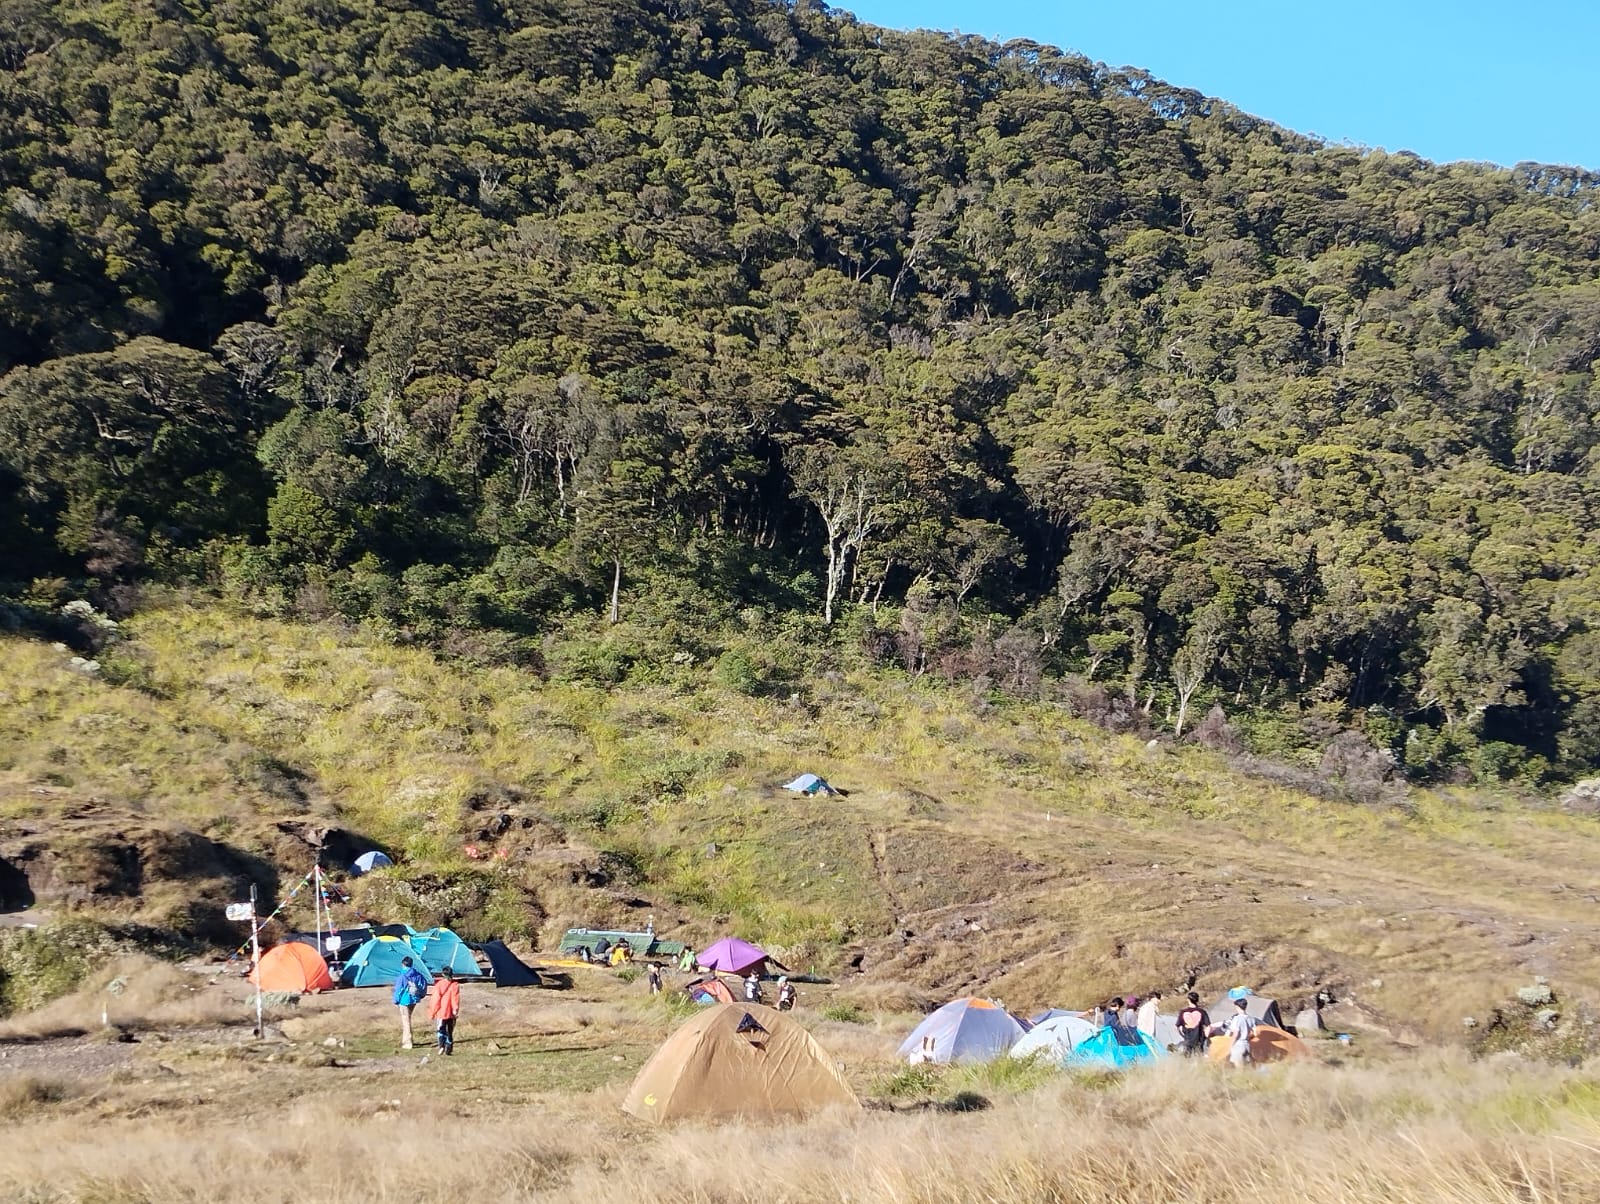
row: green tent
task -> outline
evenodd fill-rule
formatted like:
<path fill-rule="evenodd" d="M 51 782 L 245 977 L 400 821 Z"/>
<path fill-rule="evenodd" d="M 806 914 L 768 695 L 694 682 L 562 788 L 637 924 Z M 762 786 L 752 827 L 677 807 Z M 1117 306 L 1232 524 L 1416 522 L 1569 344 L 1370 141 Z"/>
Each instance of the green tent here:
<path fill-rule="evenodd" d="M 392 984 L 402 972 L 402 959 L 412 957 L 414 967 L 431 983 L 433 974 L 407 940 L 392 936 L 379 936 L 361 944 L 346 962 L 341 977 L 342 985 L 354 987 L 378 986 Z"/>

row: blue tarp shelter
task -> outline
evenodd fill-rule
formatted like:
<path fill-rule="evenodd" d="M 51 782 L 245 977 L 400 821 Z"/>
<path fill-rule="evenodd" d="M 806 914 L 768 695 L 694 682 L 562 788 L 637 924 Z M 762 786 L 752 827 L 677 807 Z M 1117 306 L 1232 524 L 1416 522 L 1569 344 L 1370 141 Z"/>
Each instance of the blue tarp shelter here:
<path fill-rule="evenodd" d="M 1109 1068 L 1120 1068 L 1165 1057 L 1167 1052 L 1149 1036 L 1131 1028 L 1107 1025 L 1091 1038 L 1076 1045 L 1066 1057 L 1064 1064 L 1070 1066 L 1089 1066 Z"/>
<path fill-rule="evenodd" d="M 424 931 L 411 930 L 406 938 L 418 959 L 430 975 L 436 974 L 448 966 L 456 977 L 479 977 L 483 974 L 471 951 L 458 935 L 448 928 L 434 928 Z"/>
<path fill-rule="evenodd" d="M 402 971 L 402 958 L 411 957 L 415 968 L 431 983 L 433 974 L 407 940 L 392 936 L 380 936 L 364 942 L 346 962 L 341 977 L 342 984 L 357 987 L 391 985 Z"/>

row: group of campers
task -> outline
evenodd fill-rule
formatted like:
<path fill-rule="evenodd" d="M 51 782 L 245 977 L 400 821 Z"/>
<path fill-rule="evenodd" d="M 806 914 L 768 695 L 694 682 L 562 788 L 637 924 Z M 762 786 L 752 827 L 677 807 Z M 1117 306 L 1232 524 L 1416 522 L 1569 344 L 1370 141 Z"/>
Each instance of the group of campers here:
<path fill-rule="evenodd" d="M 412 957 L 405 957 L 393 987 L 393 1002 L 400 1009 L 401 1025 L 401 1048 L 408 1050 L 413 1048 L 413 1011 L 425 998 L 431 1000 L 428 1015 L 434 1022 L 438 1051 L 445 1056 L 453 1055 L 455 1031 L 461 1008 L 461 988 L 448 965 L 440 970 L 431 987 L 426 977 L 416 968 Z"/>
<path fill-rule="evenodd" d="M 1205 1056 L 1211 1037 L 1224 1036 L 1229 1037 L 1228 1060 L 1232 1066 L 1242 1067 L 1251 1060 L 1250 1043 L 1260 1023 L 1248 1011 L 1249 1001 L 1243 997 L 1233 999 L 1234 1013 L 1215 1024 L 1197 992 L 1190 991 L 1175 1018 L 1180 1052 L 1186 1057 Z M 1154 991 L 1143 1000 L 1117 997 L 1092 1009 L 1092 1022 L 1098 1027 L 1110 1028 L 1119 1043 L 1128 1044 L 1132 1033 L 1139 1033 L 1155 1040 L 1158 1035 L 1157 1021 L 1163 996 L 1160 991 Z"/>

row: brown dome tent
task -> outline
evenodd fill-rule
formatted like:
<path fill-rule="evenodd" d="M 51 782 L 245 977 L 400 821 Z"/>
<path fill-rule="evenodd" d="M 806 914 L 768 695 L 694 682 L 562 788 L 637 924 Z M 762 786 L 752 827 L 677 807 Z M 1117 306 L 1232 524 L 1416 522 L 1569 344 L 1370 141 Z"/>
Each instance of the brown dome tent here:
<path fill-rule="evenodd" d="M 1310 1056 L 1308 1048 L 1299 1038 L 1278 1027 L 1265 1024 L 1258 1024 L 1250 1040 L 1250 1051 L 1252 1063 L 1260 1064 Z M 1225 1034 L 1211 1038 L 1207 1052 L 1211 1060 L 1226 1063 L 1233 1039 Z"/>
<path fill-rule="evenodd" d="M 258 983 L 263 991 L 286 993 L 311 993 L 334 989 L 334 983 L 326 962 L 318 952 L 307 945 L 296 940 L 268 949 L 261 957 L 259 965 L 250 975 L 249 982 Z"/>
<path fill-rule="evenodd" d="M 625 1111 L 648 1121 L 660 1122 L 687 1117 L 751 1118 L 805 1115 L 831 1106 L 860 1107 L 855 1096 L 824 1051 L 800 1024 L 773 1009 L 754 1004 L 717 1004 L 689 1020 L 659 1048 L 637 1075 L 622 1105 Z"/>

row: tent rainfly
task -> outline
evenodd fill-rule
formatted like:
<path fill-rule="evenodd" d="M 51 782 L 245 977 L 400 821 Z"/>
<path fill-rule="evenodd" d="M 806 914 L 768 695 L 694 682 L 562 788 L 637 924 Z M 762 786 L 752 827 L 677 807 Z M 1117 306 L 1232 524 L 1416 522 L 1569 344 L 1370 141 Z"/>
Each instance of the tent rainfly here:
<path fill-rule="evenodd" d="M 735 1000 L 729 988 L 719 979 L 714 977 L 693 980 L 684 987 L 684 991 L 694 1003 L 704 1006 L 719 1003 L 732 1004 Z"/>
<path fill-rule="evenodd" d="M 480 947 L 490 963 L 491 971 L 496 987 L 539 986 L 541 982 L 538 971 L 523 962 L 500 940 L 491 940 L 483 943 Z"/>
<path fill-rule="evenodd" d="M 422 931 L 410 930 L 406 938 L 419 960 L 430 974 L 436 974 L 448 965 L 456 977 L 479 977 L 482 972 L 466 943 L 452 930 L 440 927 Z"/>
<path fill-rule="evenodd" d="M 1092 1022 L 1076 1014 L 1058 1010 L 1056 1015 L 1040 1021 L 1010 1048 L 1011 1056 L 1021 1058 L 1037 1055 L 1050 1063 L 1063 1064 L 1077 1047 L 1093 1039 L 1099 1030 Z"/>
<path fill-rule="evenodd" d="M 1167 1051 L 1157 1044 L 1151 1036 L 1127 1027 L 1106 1025 L 1093 1037 L 1077 1045 L 1066 1059 L 1066 1064 L 1117 1068 L 1154 1060 L 1167 1056 Z"/>
<path fill-rule="evenodd" d="M 345 964 L 341 979 L 346 986 L 359 987 L 390 985 L 399 977 L 404 957 L 412 957 L 414 966 L 431 984 L 433 976 L 407 941 L 393 936 L 379 936 L 362 944 Z"/>
<path fill-rule="evenodd" d="M 788 1017 L 762 1005 L 722 1003 L 708 1008 L 689 1020 L 662 1045 L 638 1073 L 622 1105 L 626 1112 L 655 1123 L 685 1118 L 801 1116 L 832 1107 L 859 1108 L 860 1104 L 829 1056 L 802 1026 Z"/>
<path fill-rule="evenodd" d="M 898 1049 L 899 1055 L 912 1063 L 987 1062 L 1006 1054 L 1023 1034 L 1023 1029 L 1014 1017 L 993 1001 L 974 998 L 961 998 L 946 1004 L 924 1018 Z"/>
<path fill-rule="evenodd" d="M 249 981 L 260 986 L 262 991 L 301 994 L 335 989 L 326 961 L 310 946 L 295 940 L 275 946 L 263 953 L 257 968 L 250 973 Z"/>
<path fill-rule="evenodd" d="M 790 782 L 784 784 L 783 788 L 792 792 L 808 795 L 826 794 L 831 796 L 836 793 L 826 780 L 813 773 L 803 773 Z"/>
<path fill-rule="evenodd" d="M 744 976 L 752 971 L 758 974 L 763 973 L 769 961 L 777 965 L 764 950 L 740 939 L 731 937 L 720 940 L 698 953 L 697 963 L 701 968 Z"/>

